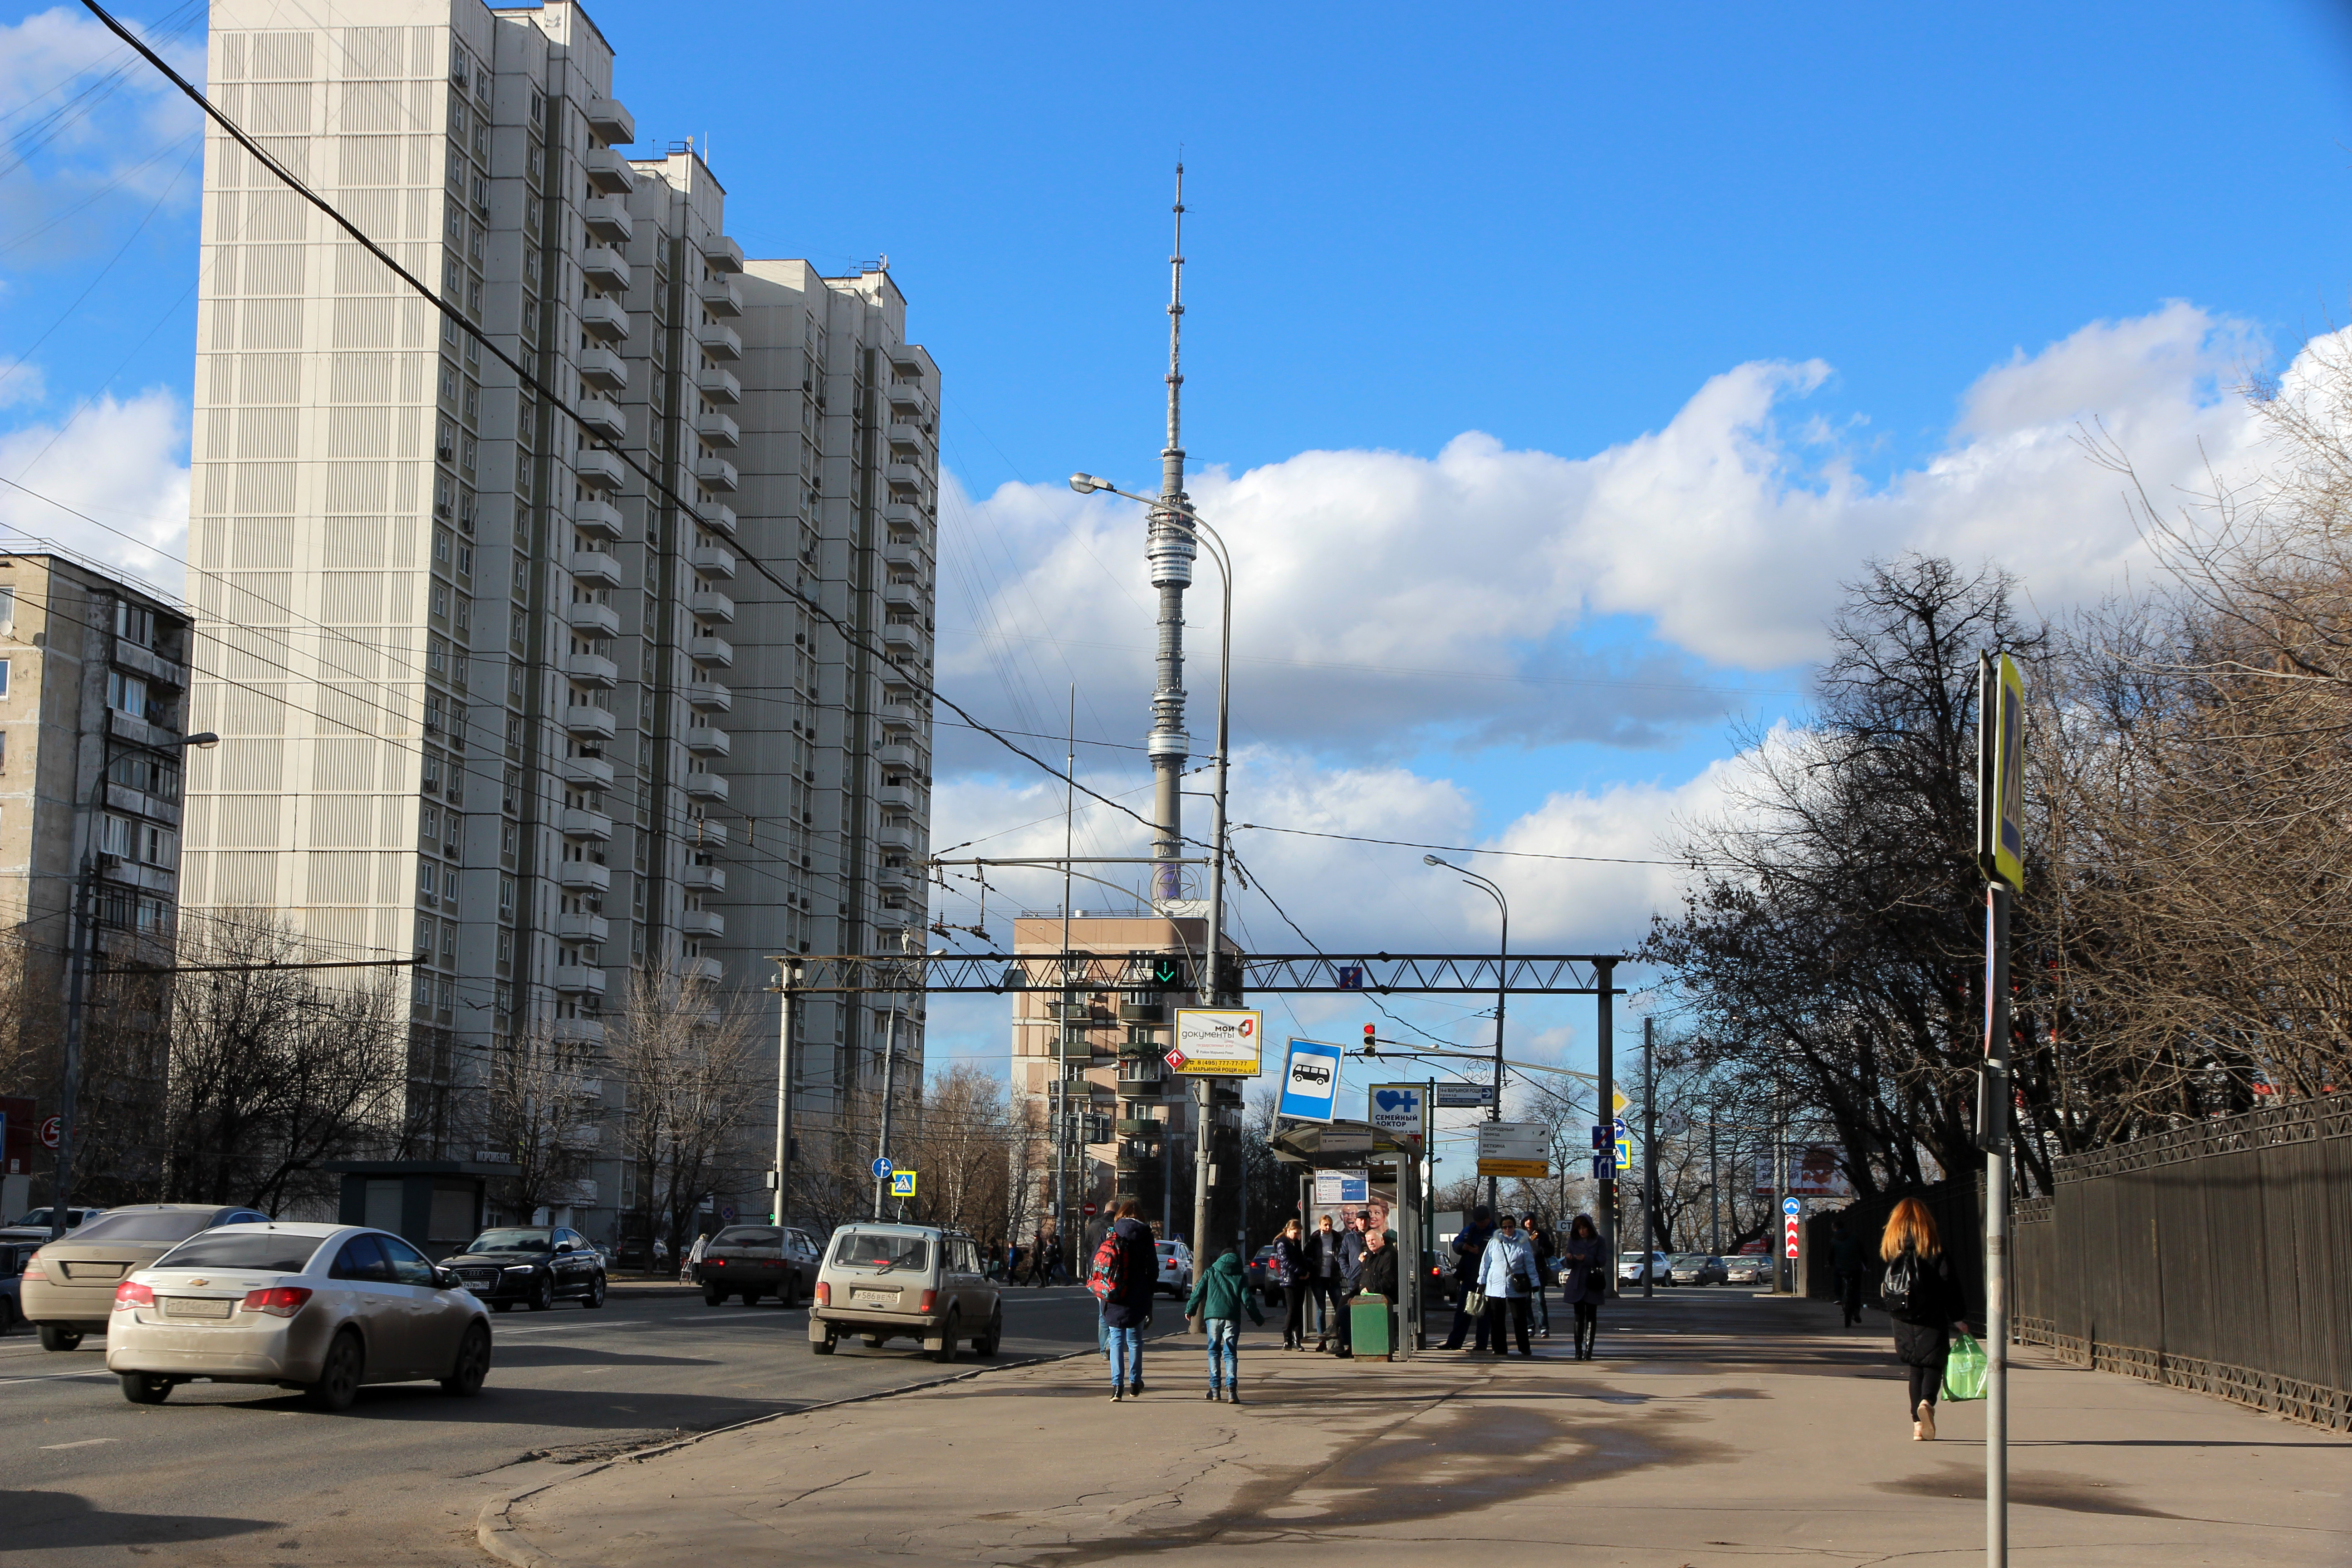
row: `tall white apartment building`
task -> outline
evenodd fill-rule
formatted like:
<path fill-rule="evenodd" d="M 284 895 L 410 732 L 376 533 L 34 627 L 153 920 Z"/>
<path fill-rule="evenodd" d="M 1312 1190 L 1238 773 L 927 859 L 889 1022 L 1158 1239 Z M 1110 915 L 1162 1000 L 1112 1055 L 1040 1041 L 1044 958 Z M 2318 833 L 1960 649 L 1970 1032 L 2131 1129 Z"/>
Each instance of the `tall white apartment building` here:
<path fill-rule="evenodd" d="M 804 262 L 749 260 L 726 231 L 723 186 L 690 147 L 633 157 L 634 120 L 614 93 L 612 47 L 576 4 L 498 11 L 472 0 L 327 0 L 293 16 L 269 0 L 214 0 L 209 89 L 223 110 L 585 419 L 583 430 L 215 128 L 206 150 L 189 590 L 199 625 L 191 725 L 224 737 L 189 768 L 184 902 L 268 910 L 340 948 L 426 955 L 415 978 L 408 1149 L 422 1157 L 473 1157 L 486 1068 L 527 1031 L 597 1046 L 632 966 L 675 963 L 743 991 L 774 1060 L 773 954 L 891 951 L 926 921 L 929 724 L 937 468 L 938 371 L 905 337 L 904 300 L 884 269 L 826 278 Z M 879 1079 L 884 1014 L 818 997 L 797 1021 L 795 1132 L 822 1138 L 835 1093 Z M 594 1173 L 567 1192 L 570 1222 L 603 1237 L 639 1199 L 612 1130 L 628 1113 L 627 1085 L 605 1073 L 580 1132 Z M 764 1211 L 772 1109 L 745 1135 L 745 1159 L 722 1203 Z M 920 1016 L 898 1019 L 901 1086 L 921 1081 Z"/>

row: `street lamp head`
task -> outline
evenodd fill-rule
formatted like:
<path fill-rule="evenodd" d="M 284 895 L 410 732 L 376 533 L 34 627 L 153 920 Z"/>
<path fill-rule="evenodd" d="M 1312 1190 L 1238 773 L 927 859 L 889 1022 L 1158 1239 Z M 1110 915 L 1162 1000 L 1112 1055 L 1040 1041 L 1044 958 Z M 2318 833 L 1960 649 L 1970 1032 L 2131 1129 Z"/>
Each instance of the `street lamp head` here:
<path fill-rule="evenodd" d="M 205 731 L 184 737 L 180 742 L 183 747 L 203 749 L 208 749 L 220 743 L 220 737 L 215 732 Z"/>
<path fill-rule="evenodd" d="M 1433 854 L 1424 854 L 1423 859 L 1424 864 L 1431 867 L 1446 867 L 1448 864 Z"/>
<path fill-rule="evenodd" d="M 1089 474 L 1075 472 L 1068 479 L 1069 488 L 1082 495 L 1112 489 L 1108 481 Z"/>

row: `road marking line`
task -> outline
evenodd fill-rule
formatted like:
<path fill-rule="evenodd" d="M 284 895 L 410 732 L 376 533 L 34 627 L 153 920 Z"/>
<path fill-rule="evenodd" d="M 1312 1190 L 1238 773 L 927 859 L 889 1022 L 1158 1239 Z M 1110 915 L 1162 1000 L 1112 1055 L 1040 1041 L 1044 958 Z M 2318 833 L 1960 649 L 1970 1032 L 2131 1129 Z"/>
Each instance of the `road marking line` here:
<path fill-rule="evenodd" d="M 18 1384 L 34 1382 L 115 1375 L 101 1369 L 94 1371 L 0 1379 L 0 1384 Z"/>
<path fill-rule="evenodd" d="M 100 1437 L 60 1444 L 41 1446 L 41 1451 L 58 1451 L 96 1446 L 116 1442 L 121 1439 L 111 1437 Z"/>

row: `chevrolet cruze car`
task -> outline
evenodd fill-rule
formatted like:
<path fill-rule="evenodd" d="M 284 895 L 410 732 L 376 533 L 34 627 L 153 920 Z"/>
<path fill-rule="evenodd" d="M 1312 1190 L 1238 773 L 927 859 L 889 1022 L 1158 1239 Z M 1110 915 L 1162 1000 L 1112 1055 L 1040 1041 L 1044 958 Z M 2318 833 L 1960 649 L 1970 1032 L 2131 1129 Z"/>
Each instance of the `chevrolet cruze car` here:
<path fill-rule="evenodd" d="M 173 1247 L 216 1225 L 268 1222 L 268 1215 L 238 1205 L 156 1204 L 95 1212 L 62 1237 L 46 1242 L 25 1266 L 20 1284 L 22 1315 L 37 1325 L 45 1350 L 68 1352 L 79 1348 L 85 1335 L 107 1331 L 118 1283 L 132 1273 L 153 1263 Z"/>
<path fill-rule="evenodd" d="M 577 1299 L 584 1309 L 602 1308 L 608 1289 L 603 1257 L 577 1232 L 563 1226 L 513 1226 L 488 1229 L 443 1264 L 457 1283 L 496 1310 L 503 1312 L 520 1303 L 534 1310 L 546 1310 L 559 1300 Z"/>
<path fill-rule="evenodd" d="M 161 1404 L 179 1384 L 199 1379 L 300 1389 L 314 1409 L 347 1409 L 362 1384 L 436 1379 L 448 1394 L 467 1397 L 479 1390 L 491 1364 L 491 1333 L 484 1305 L 400 1237 L 363 1227 L 317 1223 L 227 1226 L 196 1236 L 118 1285 L 110 1315 L 106 1362 L 132 1404 Z"/>

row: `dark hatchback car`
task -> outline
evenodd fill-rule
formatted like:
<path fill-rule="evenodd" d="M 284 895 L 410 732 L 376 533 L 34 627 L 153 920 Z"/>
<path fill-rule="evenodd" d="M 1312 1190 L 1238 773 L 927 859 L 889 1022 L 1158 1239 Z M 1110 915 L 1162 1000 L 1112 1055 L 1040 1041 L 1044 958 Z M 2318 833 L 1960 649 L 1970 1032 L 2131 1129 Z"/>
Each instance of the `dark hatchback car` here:
<path fill-rule="evenodd" d="M 587 1309 L 602 1308 L 607 1289 L 604 1260 L 594 1247 L 578 1232 L 561 1226 L 498 1227 L 480 1234 L 465 1250 L 443 1260 L 457 1284 L 499 1312 L 521 1303 L 535 1310 L 546 1310 L 559 1300 L 576 1299 Z"/>
<path fill-rule="evenodd" d="M 716 1233 L 695 1268 L 695 1279 L 702 1288 L 707 1305 L 721 1306 L 730 1296 L 739 1296 L 748 1307 L 765 1296 L 774 1295 L 786 1309 L 799 1305 L 813 1289 L 822 1258 L 818 1247 L 801 1229 L 766 1225 L 735 1225 Z"/>

